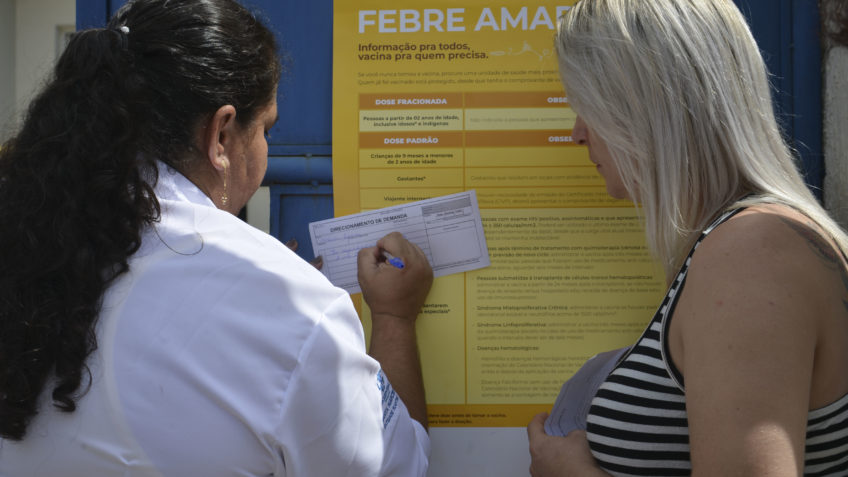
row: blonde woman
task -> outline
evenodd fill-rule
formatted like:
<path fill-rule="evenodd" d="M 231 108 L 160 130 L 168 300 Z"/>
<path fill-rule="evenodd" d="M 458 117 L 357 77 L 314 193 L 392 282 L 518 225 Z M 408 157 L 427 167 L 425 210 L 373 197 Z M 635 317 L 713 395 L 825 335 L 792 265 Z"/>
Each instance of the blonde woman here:
<path fill-rule="evenodd" d="M 593 399 L 586 429 L 559 438 L 543 434 L 544 413 L 528 424 L 533 476 L 653 475 L 746 476 L 848 475 L 848 278 L 845 255 L 848 239 L 805 186 L 776 124 L 763 60 L 742 15 L 730 0 L 582 0 L 562 18 L 556 40 L 562 81 L 578 118 L 572 135 L 587 146 L 610 195 L 635 201 L 644 218 L 649 245 L 669 276 L 669 292 L 642 336 L 612 371 Z"/>

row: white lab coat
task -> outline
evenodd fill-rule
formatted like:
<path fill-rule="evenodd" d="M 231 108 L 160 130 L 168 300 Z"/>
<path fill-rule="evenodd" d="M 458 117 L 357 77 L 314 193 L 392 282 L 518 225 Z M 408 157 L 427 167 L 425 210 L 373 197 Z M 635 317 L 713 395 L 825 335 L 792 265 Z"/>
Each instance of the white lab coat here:
<path fill-rule="evenodd" d="M 97 329 L 99 347 L 89 361 L 94 383 L 72 414 L 56 412 L 46 395 L 24 441 L 0 441 L 0 476 L 76 477 L 139 476 L 191 477 L 240 476 L 420 476 L 426 473 L 430 444 L 426 431 L 413 419 L 381 374 L 379 364 L 365 353 L 363 330 L 349 296 L 275 239 L 215 207 L 208 197 L 181 175 L 162 166 L 157 191 L 162 207 L 162 221 L 144 235 L 142 249 L 131 259 L 130 270 L 107 291 Z"/>

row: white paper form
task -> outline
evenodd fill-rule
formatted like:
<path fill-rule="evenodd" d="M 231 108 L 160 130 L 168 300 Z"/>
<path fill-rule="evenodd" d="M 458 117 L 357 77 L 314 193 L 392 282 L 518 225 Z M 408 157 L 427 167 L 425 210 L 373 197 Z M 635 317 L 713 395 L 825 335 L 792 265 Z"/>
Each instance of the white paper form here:
<path fill-rule="evenodd" d="M 419 246 L 426 255 L 436 277 L 490 266 L 490 261 L 475 191 L 471 190 L 456 194 L 310 223 L 309 228 L 315 256 L 321 255 L 323 259 L 322 271 L 333 284 L 353 293 L 360 292 L 357 276 L 357 256 L 360 249 L 374 246 L 378 239 L 393 231 L 401 232 L 405 238 Z"/>

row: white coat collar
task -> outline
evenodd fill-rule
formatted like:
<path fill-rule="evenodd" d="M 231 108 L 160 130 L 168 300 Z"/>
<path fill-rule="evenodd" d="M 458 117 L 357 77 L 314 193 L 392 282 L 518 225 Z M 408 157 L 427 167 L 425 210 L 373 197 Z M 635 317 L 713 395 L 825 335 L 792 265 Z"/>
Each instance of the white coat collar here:
<path fill-rule="evenodd" d="M 155 194 L 160 199 L 189 202 L 200 205 L 216 207 L 210 198 L 192 182 L 175 169 L 160 161 L 157 161 L 158 171 L 158 181 L 155 188 Z"/>

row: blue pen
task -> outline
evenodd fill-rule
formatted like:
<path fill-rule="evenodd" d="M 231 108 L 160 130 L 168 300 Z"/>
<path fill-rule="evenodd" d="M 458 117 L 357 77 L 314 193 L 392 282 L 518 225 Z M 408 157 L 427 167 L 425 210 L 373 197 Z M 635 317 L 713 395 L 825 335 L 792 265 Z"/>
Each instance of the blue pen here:
<path fill-rule="evenodd" d="M 403 262 L 400 258 L 395 257 L 387 251 L 383 250 L 382 255 L 386 258 L 387 262 L 399 269 L 403 269 L 405 266 Z"/>

